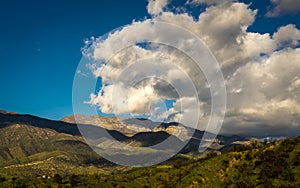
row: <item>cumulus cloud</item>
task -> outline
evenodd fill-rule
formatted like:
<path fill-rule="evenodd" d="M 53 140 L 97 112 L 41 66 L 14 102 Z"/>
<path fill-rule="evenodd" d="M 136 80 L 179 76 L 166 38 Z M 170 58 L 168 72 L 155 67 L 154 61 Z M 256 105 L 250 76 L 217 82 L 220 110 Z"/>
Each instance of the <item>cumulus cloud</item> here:
<path fill-rule="evenodd" d="M 233 132 L 233 127 L 239 126 L 240 132 L 244 132 L 244 134 L 256 132 L 259 136 L 271 134 L 274 135 L 287 134 L 286 132 L 278 132 L 278 130 L 290 129 L 289 134 L 298 135 L 297 131 L 293 133 L 293 129 L 299 130 L 300 106 L 300 87 L 299 83 L 300 61 L 300 49 L 286 49 L 281 51 L 275 52 L 269 57 L 264 58 L 257 62 L 252 62 L 242 67 L 236 72 L 234 76 L 227 81 L 227 88 L 231 88 L 228 92 L 228 101 L 230 105 L 228 107 L 226 120 L 223 128 L 225 132 Z"/>
<path fill-rule="evenodd" d="M 300 10 L 300 0 L 271 0 L 271 2 L 273 5 L 274 6 L 267 14 L 268 17 L 276 17 L 283 14 L 294 14 L 299 12 Z"/>
<path fill-rule="evenodd" d="M 247 48 L 253 52 L 246 52 L 242 45 L 247 41 L 249 45 L 249 34 L 246 30 L 254 21 L 258 10 L 251 10 L 248 5 L 241 3 L 228 3 L 224 4 L 219 4 L 214 6 L 210 6 L 203 12 L 199 16 L 197 21 L 187 14 L 175 14 L 171 12 L 164 12 L 159 16 L 154 19 L 168 22 L 179 25 L 191 31 L 199 36 L 211 50 L 223 67 L 223 73 L 225 76 L 234 72 L 237 67 L 246 62 L 253 56 L 259 55 L 260 51 L 253 55 L 254 50 Z M 258 34 L 257 34 L 260 38 L 260 42 L 265 42 L 261 40 L 268 40 L 264 43 L 271 43 L 270 39 L 267 34 L 262 37 Z"/>
<path fill-rule="evenodd" d="M 149 0 L 147 8 L 149 14 L 153 15 L 157 15 L 162 12 L 164 7 L 168 4 L 168 0 Z"/>
<path fill-rule="evenodd" d="M 280 27 L 276 33 L 274 33 L 273 37 L 275 41 L 279 47 L 294 47 L 298 45 L 299 44 L 300 36 L 300 30 L 297 29 L 295 25 L 291 24 L 289 24 L 289 25 L 281 27 Z"/>
<path fill-rule="evenodd" d="M 239 45 L 244 53 L 244 57 L 248 58 L 251 57 L 256 57 L 260 55 L 261 53 L 268 54 L 272 52 L 276 49 L 276 44 L 271 38 L 269 34 L 265 34 L 253 33 L 248 32 L 236 38 Z"/>
<path fill-rule="evenodd" d="M 189 80 L 187 74 L 183 72 L 178 66 L 179 64 L 190 75 L 195 75 L 201 71 L 196 65 L 192 65 L 192 60 L 184 54 L 176 49 L 166 46 L 158 46 L 153 43 L 151 49 L 146 49 L 135 45 L 116 54 L 106 62 L 108 63 L 104 65 L 95 63 L 90 65 L 89 66 L 95 77 L 101 77 L 103 84 L 102 88 L 98 95 L 94 94 L 91 94 L 89 103 L 98 106 L 103 113 L 127 114 L 128 113 L 140 115 L 148 115 L 151 105 L 156 105 L 159 101 L 167 99 L 179 99 L 179 95 L 172 85 L 173 82 L 179 85 L 188 93 L 194 94 L 189 85 L 189 82 L 194 81 L 195 83 L 200 80 Z M 140 76 L 146 80 L 138 80 L 132 85 L 128 85 L 133 79 Z M 143 63 L 141 67 L 136 67 L 135 64 L 141 59 L 144 61 L 148 61 L 148 63 Z M 157 75 L 164 75 L 165 80 L 155 79 Z M 93 57 L 99 60 L 106 57 L 97 55 Z M 200 75 L 197 77 L 205 81 L 205 77 Z M 124 73 L 127 69 L 130 72 Z M 134 68 L 129 66 L 134 64 Z M 156 62 L 157 66 L 153 66 Z M 185 96 L 191 96 L 186 94 L 185 94 Z M 158 113 L 153 113 L 158 115 Z"/>
<path fill-rule="evenodd" d="M 199 0 L 189 1 L 189 3 L 203 3 L 209 6 L 199 14 L 197 19 L 186 13 L 177 13 L 162 10 L 167 5 L 167 1 L 156 1 L 150 0 L 147 8 L 149 13 L 153 16 L 152 20 L 166 22 L 181 26 L 199 37 L 206 44 L 217 59 L 221 67 L 225 79 L 228 95 L 227 113 L 221 133 L 264 136 L 265 135 L 298 135 L 300 130 L 300 49 L 298 48 L 300 36 L 300 32 L 294 25 L 281 26 L 275 34 L 250 32 L 246 29 L 254 23 L 257 12 L 244 3 L 231 1 L 220 3 L 216 0 L 210 1 Z M 159 40 L 166 39 L 173 40 L 176 45 L 182 46 L 187 51 L 195 47 L 195 41 L 187 40 L 184 35 L 174 35 L 168 30 L 156 27 L 148 20 L 135 22 L 109 35 L 106 39 L 93 39 L 91 48 L 85 49 L 84 54 L 96 62 L 88 65 L 94 76 L 102 78 L 102 87 L 99 92 L 91 94 L 89 103 L 98 106 L 102 112 L 119 114 L 130 113 L 137 115 L 154 115 L 163 120 L 167 116 L 169 121 L 178 121 L 182 118 L 188 122 L 193 110 L 200 109 L 198 128 L 204 129 L 208 121 L 211 108 L 211 98 L 210 87 L 201 69 L 196 65 L 194 61 L 183 52 L 167 45 L 153 43 L 145 45 L 135 44 L 139 41 L 143 41 L 146 35 Z M 167 99 L 171 99 L 175 101 L 172 108 L 166 110 L 162 117 L 160 106 L 161 102 Z M 195 87 L 196 95 L 190 87 L 184 88 L 189 91 L 183 95 L 179 95 L 174 83 L 187 87 L 191 81 Z M 146 79 L 130 85 L 131 79 L 143 75 L 148 75 Z M 147 62 L 140 68 L 131 68 L 141 61 Z M 166 83 L 154 78 L 158 75 L 163 75 Z M 282 1 L 272 0 L 278 6 L 286 6 Z M 281 8 L 279 12 L 287 11 L 286 8 Z M 123 49 L 112 55 L 119 48 Z M 125 79 L 118 80 L 125 74 Z M 163 35 L 159 33 L 169 33 L 169 35 Z M 151 105 L 155 107 L 151 113 Z M 136 71 L 125 72 L 129 69 Z M 276 6 L 273 12 L 275 14 Z M 128 47 L 128 43 L 132 45 Z"/>

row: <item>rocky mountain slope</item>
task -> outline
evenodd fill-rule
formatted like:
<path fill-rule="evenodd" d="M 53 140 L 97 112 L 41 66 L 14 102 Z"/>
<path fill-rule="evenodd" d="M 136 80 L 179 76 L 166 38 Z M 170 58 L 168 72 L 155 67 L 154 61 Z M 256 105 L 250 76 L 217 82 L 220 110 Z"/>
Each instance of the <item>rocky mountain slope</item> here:
<path fill-rule="evenodd" d="M 17 168 L 17 165 L 24 165 L 28 168 L 38 169 L 57 171 L 72 171 L 77 168 L 83 168 L 86 166 L 103 167 L 113 165 L 94 152 L 82 137 L 78 128 L 71 116 L 63 119 L 65 121 L 54 121 L 30 115 L 25 115 L 0 111 L 0 167 L 7 170 L 11 168 Z M 197 153 L 200 141 L 203 135 L 203 131 L 195 130 L 195 131 L 176 123 L 159 123 L 144 119 L 123 119 L 121 124 L 117 118 L 106 118 L 98 116 L 91 116 L 75 115 L 80 117 L 81 126 L 91 131 L 91 138 L 95 143 L 94 147 L 107 150 L 111 153 L 121 154 L 124 149 L 123 146 L 111 147 L 112 142 L 111 138 L 105 136 L 103 133 L 107 131 L 112 137 L 129 146 L 140 147 L 145 147 L 143 150 L 144 154 L 163 151 L 153 151 L 153 149 L 148 149 L 148 146 L 153 146 L 160 143 L 169 138 L 173 144 L 181 145 L 184 139 L 176 137 L 176 134 L 171 135 L 172 131 L 176 130 L 185 131 L 187 136 L 193 137 L 181 151 L 182 154 L 193 154 Z M 237 136 L 226 136 L 218 135 L 209 149 L 217 151 L 230 145 L 235 145 L 235 141 L 245 141 L 245 138 Z M 124 154 L 129 155 L 137 154 L 131 151 Z M 147 131 L 138 131 L 140 130 L 149 130 Z"/>

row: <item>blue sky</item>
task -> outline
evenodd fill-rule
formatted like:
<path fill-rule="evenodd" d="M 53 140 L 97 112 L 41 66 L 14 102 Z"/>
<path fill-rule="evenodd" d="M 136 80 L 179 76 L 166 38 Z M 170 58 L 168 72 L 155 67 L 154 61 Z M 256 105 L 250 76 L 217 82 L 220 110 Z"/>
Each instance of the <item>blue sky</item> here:
<path fill-rule="evenodd" d="M 0 33 L 0 56 L 1 60 L 0 77 L 1 90 L 0 95 L 0 109 L 21 113 L 31 114 L 53 119 L 59 119 L 67 115 L 72 114 L 72 84 L 74 75 L 78 64 L 82 56 L 80 51 L 84 44 L 84 40 L 93 36 L 100 36 L 116 28 L 130 23 L 134 20 L 141 20 L 149 16 L 146 9 L 147 3 L 145 0 L 122 0 L 118 1 L 104 0 L 87 0 L 83 1 L 77 0 L 35 0 L 21 1 L 8 0 L 6 1 L 1 1 L 0 12 L 0 22 L 1 26 Z M 248 30 L 250 31 L 263 33 L 267 32 L 272 34 L 281 26 L 289 24 L 294 24 L 300 29 L 300 14 L 287 14 L 271 18 L 266 17 L 267 9 L 270 4 L 268 0 L 262 1 L 253 1 L 251 7 L 259 10 L 256 21 Z M 199 7 L 189 7 L 188 12 L 199 12 Z M 245 0 L 244 2 L 250 3 L 251 1 Z"/>
<path fill-rule="evenodd" d="M 1 1 L 0 12 L 0 21 L 1 25 L 0 34 L 0 56 L 1 60 L 0 77 L 1 88 L 0 97 L 0 109 L 22 113 L 28 113 L 54 119 L 58 119 L 65 115 L 72 114 L 72 108 L 71 100 L 72 92 L 72 84 L 75 71 L 82 55 L 80 50 L 84 44 L 84 40 L 94 35 L 99 36 L 115 28 L 132 22 L 133 19 L 142 18 L 147 15 L 146 8 L 147 1 L 118 1 L 102 0 L 104 1 L 92 0 L 83 1 L 77 0 L 48 0 L 42 1 L 38 0 L 20 1 L 8 0 L 10 1 Z"/>

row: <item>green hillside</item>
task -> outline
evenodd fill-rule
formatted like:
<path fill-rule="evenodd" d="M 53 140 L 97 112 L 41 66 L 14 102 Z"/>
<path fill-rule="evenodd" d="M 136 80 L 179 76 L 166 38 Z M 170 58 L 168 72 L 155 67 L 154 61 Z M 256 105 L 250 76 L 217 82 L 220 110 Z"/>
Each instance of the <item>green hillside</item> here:
<path fill-rule="evenodd" d="M 88 187 L 300 187 L 300 137 L 297 137 L 270 143 L 263 146 L 258 144 L 254 144 L 247 146 L 236 147 L 230 151 L 218 155 L 215 153 L 208 154 L 205 158 L 194 159 L 184 162 L 180 160 L 156 166 L 143 168 L 128 168 L 122 169 L 112 168 L 108 171 L 99 172 L 96 167 L 87 167 L 80 173 L 75 173 L 67 175 L 61 175 L 55 174 L 48 177 L 41 177 L 21 178 L 2 175 L 0 179 L 0 185 L 3 187 L 15 186 L 24 187 Z"/>
<path fill-rule="evenodd" d="M 45 128 L 41 128 L 28 125 L 18 124 L 14 124 L 0 129 L 0 176 L 6 176 L 31 177 L 40 176 L 43 174 L 52 175 L 56 173 L 63 174 L 70 174 L 88 171 L 86 166 L 96 166 L 100 164 L 103 166 L 109 163 L 98 155 L 83 141 L 82 137 L 57 132 L 53 130 Z M 100 168 L 98 172 L 104 172 Z"/>

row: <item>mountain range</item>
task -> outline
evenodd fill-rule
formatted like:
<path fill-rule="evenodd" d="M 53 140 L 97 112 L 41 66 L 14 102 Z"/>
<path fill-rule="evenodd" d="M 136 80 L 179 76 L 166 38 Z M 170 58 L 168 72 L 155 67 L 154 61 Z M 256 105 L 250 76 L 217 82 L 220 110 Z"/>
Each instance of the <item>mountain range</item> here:
<path fill-rule="evenodd" d="M 113 138 L 126 145 L 141 148 L 142 146 L 144 154 L 153 152 L 153 148 L 149 149 L 147 148 L 170 138 L 172 143 L 177 144 L 187 143 L 181 150 L 178 156 L 190 156 L 199 155 L 198 148 L 204 132 L 199 130 L 194 130 L 183 125 L 174 122 L 170 123 L 161 123 L 155 122 L 145 119 L 120 119 L 113 117 L 108 118 L 100 116 L 71 115 L 63 118 L 59 121 L 50 120 L 30 115 L 11 113 L 2 110 L 0 113 L 0 140 L 1 144 L 0 149 L 0 174 L 9 172 L 9 169 L 13 169 L 20 168 L 28 172 L 28 169 L 34 169 L 35 173 L 46 171 L 69 173 L 88 166 L 93 167 L 101 167 L 101 170 L 114 165 L 94 152 L 86 142 L 86 138 L 82 137 L 77 125 L 74 120 L 74 116 L 76 116 L 76 121 L 80 126 L 97 133 L 107 131 Z M 237 145 L 248 144 L 253 140 L 239 136 L 229 136 L 217 135 L 212 144 L 208 147 L 208 151 L 223 151 Z M 112 139 L 99 134 L 94 134 L 95 148 L 109 150 L 108 152 L 121 155 L 122 148 L 115 147 L 111 147 Z M 133 151 L 125 154 L 128 155 L 137 155 Z M 182 137 L 178 137 L 175 135 L 186 135 Z M 185 140 L 190 136 L 191 140 Z"/>

